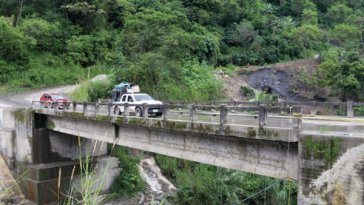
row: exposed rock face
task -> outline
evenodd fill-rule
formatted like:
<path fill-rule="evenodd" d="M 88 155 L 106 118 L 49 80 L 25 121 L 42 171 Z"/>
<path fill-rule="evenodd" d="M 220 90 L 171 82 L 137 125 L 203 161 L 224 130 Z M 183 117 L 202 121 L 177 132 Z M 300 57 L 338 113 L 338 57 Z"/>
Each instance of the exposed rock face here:
<path fill-rule="evenodd" d="M 289 96 L 289 89 L 288 74 L 284 71 L 279 71 L 275 72 L 270 68 L 264 68 L 266 69 L 261 69 L 254 72 L 250 75 L 249 85 L 254 88 L 260 91 L 264 91 L 269 94 L 277 94 L 280 96 Z"/>
<path fill-rule="evenodd" d="M 297 75 L 297 73 L 292 74 L 289 69 L 281 70 L 274 70 L 268 67 L 266 67 L 254 71 L 250 74 L 249 79 L 249 86 L 259 91 L 265 92 L 270 95 L 277 94 L 279 95 L 280 99 L 284 100 L 293 101 L 305 102 L 306 101 L 323 101 L 321 102 L 327 101 L 327 98 L 318 94 L 310 96 L 303 94 L 305 90 L 304 89 L 301 81 L 293 78 L 294 75 Z M 294 91 L 292 90 L 292 87 L 296 87 L 300 89 Z"/>

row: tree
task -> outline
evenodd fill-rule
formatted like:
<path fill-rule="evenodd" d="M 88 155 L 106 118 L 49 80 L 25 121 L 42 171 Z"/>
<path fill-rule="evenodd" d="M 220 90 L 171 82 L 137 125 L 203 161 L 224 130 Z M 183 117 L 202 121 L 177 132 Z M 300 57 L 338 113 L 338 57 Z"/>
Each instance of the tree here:
<path fill-rule="evenodd" d="M 308 0 L 292 0 L 292 4 L 293 10 L 297 11 L 297 16 L 299 16 L 304 9 L 308 9 L 316 11 L 316 5 Z"/>
<path fill-rule="evenodd" d="M 330 86 L 331 90 L 330 95 L 338 95 L 343 101 L 347 101 L 348 97 L 354 98 L 354 96 L 358 98 L 363 98 L 361 82 L 364 82 L 364 67 L 363 63 L 360 59 L 360 56 L 358 52 L 351 51 L 344 55 L 344 59 L 339 62 L 339 52 L 334 49 L 330 49 L 326 55 L 326 58 L 324 62 L 320 64 L 319 69 L 322 79 L 318 82 L 322 86 Z"/>
<path fill-rule="evenodd" d="M 352 25 L 344 24 L 338 24 L 340 25 L 336 25 L 334 29 L 329 32 L 331 39 L 336 40 L 338 41 L 341 46 L 343 46 L 345 42 L 352 41 L 359 41 L 360 33 L 361 33 L 356 26 Z"/>
<path fill-rule="evenodd" d="M 19 28 L 25 35 L 33 37 L 37 42 L 37 46 L 39 50 L 46 51 L 50 51 L 55 35 L 59 33 L 59 28 L 60 26 L 58 22 L 54 24 L 51 24 L 44 20 L 40 19 L 27 19 L 23 21 Z"/>
<path fill-rule="evenodd" d="M 339 4 L 334 6 L 333 6 L 328 9 L 328 15 L 332 22 L 332 25 L 341 24 L 339 23 L 344 23 L 348 17 L 352 14 L 353 14 L 353 10 L 345 5 L 346 4 Z"/>
<path fill-rule="evenodd" d="M 306 9 L 304 9 L 302 14 L 303 20 L 303 24 L 317 25 L 318 23 L 317 12 L 312 10 Z"/>
<path fill-rule="evenodd" d="M 257 33 L 254 29 L 250 22 L 247 22 L 243 21 L 237 26 L 237 30 L 235 35 L 233 38 L 236 44 L 240 45 L 244 48 L 244 52 L 245 54 L 247 48 L 248 49 L 258 46 L 259 46 L 260 41 L 259 43 L 258 37 L 259 37 Z"/>
<path fill-rule="evenodd" d="M 321 32 L 317 26 L 311 25 L 306 25 L 308 24 L 304 25 L 300 26 L 302 27 L 295 28 L 291 31 L 290 35 L 294 43 L 302 45 L 304 52 L 305 58 L 307 58 L 307 54 L 306 51 L 307 49 L 310 45 L 315 43 L 319 38 L 321 34 Z"/>

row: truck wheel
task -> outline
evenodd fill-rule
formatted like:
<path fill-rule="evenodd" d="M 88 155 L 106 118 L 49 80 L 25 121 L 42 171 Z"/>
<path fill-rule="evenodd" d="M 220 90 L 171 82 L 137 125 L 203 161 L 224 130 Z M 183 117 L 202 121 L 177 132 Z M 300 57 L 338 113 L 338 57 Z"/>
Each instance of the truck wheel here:
<path fill-rule="evenodd" d="M 135 110 L 135 116 L 138 117 L 142 117 L 142 112 L 140 108 L 138 106 Z"/>
<path fill-rule="evenodd" d="M 120 115 L 121 114 L 120 111 L 119 107 L 116 107 L 114 112 L 116 115 Z"/>

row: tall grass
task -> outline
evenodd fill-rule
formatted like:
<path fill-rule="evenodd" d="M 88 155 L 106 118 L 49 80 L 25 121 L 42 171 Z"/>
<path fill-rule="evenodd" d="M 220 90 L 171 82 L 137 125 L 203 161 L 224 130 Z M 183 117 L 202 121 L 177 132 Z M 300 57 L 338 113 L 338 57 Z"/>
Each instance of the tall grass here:
<path fill-rule="evenodd" d="M 113 160 L 109 155 L 106 167 L 99 167 L 99 163 L 96 162 L 99 160 L 102 147 L 103 147 L 104 141 L 101 143 L 100 150 L 96 150 L 97 141 L 93 140 L 92 141 L 90 148 L 86 153 L 86 157 L 82 159 L 82 154 L 83 153 L 79 152 L 79 161 L 80 175 L 75 178 L 74 174 L 75 172 L 76 164 L 72 172 L 71 177 L 70 187 L 67 193 L 63 193 L 58 190 L 58 193 L 55 193 L 58 197 L 60 199 L 64 197 L 64 200 L 60 201 L 59 200 L 59 204 L 71 205 L 76 204 L 83 204 L 92 205 L 101 204 L 108 200 L 113 195 L 107 194 L 101 195 L 104 185 L 104 180 L 108 169 Z M 60 167 L 59 172 L 58 185 L 58 189 L 60 189 L 62 171 Z M 79 136 L 78 141 L 80 151 L 81 149 L 82 143 Z M 115 145 L 117 138 L 111 148 L 111 153 Z M 95 157 L 90 157 L 97 153 L 100 153 Z M 97 173 L 98 170 L 101 173 Z"/>
<path fill-rule="evenodd" d="M 96 102 L 99 98 L 103 98 L 103 99 L 107 98 L 110 93 L 112 89 L 112 86 L 107 82 L 102 81 L 98 81 L 94 82 L 86 81 L 86 82 L 82 84 L 71 92 L 69 93 L 68 93 L 74 101 L 89 102 Z"/>

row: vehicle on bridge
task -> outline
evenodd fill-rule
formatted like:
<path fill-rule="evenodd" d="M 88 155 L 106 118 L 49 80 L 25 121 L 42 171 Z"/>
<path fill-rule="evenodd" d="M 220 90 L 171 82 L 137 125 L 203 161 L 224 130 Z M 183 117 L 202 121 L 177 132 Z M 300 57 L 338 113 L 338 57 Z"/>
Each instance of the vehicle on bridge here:
<path fill-rule="evenodd" d="M 154 100 L 152 97 L 147 94 L 139 93 L 135 94 L 131 93 L 126 93 L 128 94 L 123 94 L 120 99 L 121 100 L 113 101 L 113 105 L 112 109 L 114 113 L 114 114 L 119 115 L 124 112 L 124 106 L 122 105 L 118 105 L 116 104 L 123 103 L 128 103 L 129 105 L 129 111 L 131 114 L 135 114 L 135 116 L 140 117 L 142 117 L 143 113 L 143 108 L 139 105 L 144 103 L 152 105 L 162 105 L 164 104 L 160 101 Z M 163 114 L 163 110 L 161 106 L 151 106 L 153 107 L 148 107 L 148 113 L 149 115 L 162 116 Z M 133 104 L 138 104 L 137 106 L 133 106 Z"/>
<path fill-rule="evenodd" d="M 40 97 L 40 101 L 43 101 L 47 103 L 44 103 L 44 108 L 48 108 L 49 102 L 51 102 L 51 108 L 53 109 L 55 106 L 57 102 L 60 110 L 64 108 L 63 106 L 64 106 L 63 102 L 66 102 L 66 106 L 68 110 L 70 106 L 70 101 L 66 98 L 61 95 L 56 93 L 53 93 L 49 94 L 45 93 Z"/>

